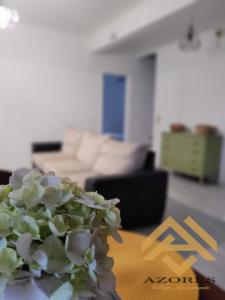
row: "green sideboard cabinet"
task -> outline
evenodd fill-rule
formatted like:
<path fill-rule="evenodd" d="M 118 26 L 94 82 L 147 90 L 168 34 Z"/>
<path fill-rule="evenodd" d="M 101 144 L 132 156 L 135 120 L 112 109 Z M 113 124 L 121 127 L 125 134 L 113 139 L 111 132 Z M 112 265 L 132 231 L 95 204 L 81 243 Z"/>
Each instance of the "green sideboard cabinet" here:
<path fill-rule="evenodd" d="M 165 132 L 162 134 L 161 149 L 161 155 L 160 162 L 161 166 L 175 172 L 191 176 L 198 177 L 202 181 L 206 179 L 217 181 L 219 173 L 220 159 L 221 150 L 222 144 L 222 140 L 220 136 L 216 135 L 204 135 L 188 133 L 181 133 Z"/>

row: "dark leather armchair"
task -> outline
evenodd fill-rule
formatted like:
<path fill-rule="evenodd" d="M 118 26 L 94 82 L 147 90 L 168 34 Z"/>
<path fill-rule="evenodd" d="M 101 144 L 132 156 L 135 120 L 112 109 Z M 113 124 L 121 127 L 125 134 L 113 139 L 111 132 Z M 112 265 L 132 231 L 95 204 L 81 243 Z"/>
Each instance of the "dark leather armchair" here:
<path fill-rule="evenodd" d="M 9 171 L 4 170 L 0 170 L 0 185 L 5 185 L 9 183 L 9 178 L 11 177 L 12 173 Z"/>

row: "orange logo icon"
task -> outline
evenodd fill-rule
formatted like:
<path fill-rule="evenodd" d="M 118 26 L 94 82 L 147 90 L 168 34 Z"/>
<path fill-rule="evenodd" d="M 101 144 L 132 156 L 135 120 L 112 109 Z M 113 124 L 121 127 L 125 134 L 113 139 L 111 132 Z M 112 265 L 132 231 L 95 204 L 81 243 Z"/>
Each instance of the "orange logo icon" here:
<path fill-rule="evenodd" d="M 180 276 L 186 272 L 198 259 L 192 254 L 189 255 L 187 259 L 184 260 L 182 264 L 178 264 L 170 257 L 169 252 L 173 251 L 182 252 L 197 252 L 201 257 L 207 261 L 211 261 L 216 259 L 206 248 L 202 246 L 200 242 L 195 239 L 187 230 L 171 217 L 169 217 L 152 233 L 144 240 L 142 246 L 142 250 L 145 254 L 144 256 L 144 260 L 153 260 L 160 256 L 163 262 L 172 270 L 178 275 Z M 217 243 L 214 238 L 210 235 L 191 217 L 187 217 L 183 222 L 208 245 L 217 253 L 218 248 Z M 177 239 L 170 233 L 161 241 L 157 241 L 168 229 L 172 229 L 177 234 L 186 242 L 177 244 L 173 242 Z"/>

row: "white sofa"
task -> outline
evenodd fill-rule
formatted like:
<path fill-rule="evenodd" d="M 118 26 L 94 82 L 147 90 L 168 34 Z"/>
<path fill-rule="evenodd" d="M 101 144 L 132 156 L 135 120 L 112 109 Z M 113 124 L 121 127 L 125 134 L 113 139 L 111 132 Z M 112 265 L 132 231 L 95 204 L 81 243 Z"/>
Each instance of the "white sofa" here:
<path fill-rule="evenodd" d="M 136 143 L 134 144 L 121 142 L 114 140 L 108 135 L 102 135 L 89 131 L 70 128 L 65 131 L 61 151 L 42 152 L 34 153 L 32 156 L 32 161 L 35 166 L 45 173 L 53 171 L 56 175 L 69 178 L 84 188 L 87 178 L 104 175 L 125 174 L 141 170 L 146 160 L 148 149 L 148 145 Z"/>

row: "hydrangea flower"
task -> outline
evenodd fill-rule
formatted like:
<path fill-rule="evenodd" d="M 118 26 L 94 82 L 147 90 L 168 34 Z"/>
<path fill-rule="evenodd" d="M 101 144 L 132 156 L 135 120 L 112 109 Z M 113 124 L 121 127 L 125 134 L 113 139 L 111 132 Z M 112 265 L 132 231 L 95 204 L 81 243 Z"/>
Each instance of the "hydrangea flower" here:
<path fill-rule="evenodd" d="M 7 185 L 0 186 L 0 299 L 4 299 L 4 290 L 7 285 L 29 282 L 33 286 L 42 290 L 50 300 L 74 300 L 97 299 L 101 300 L 120 299 L 115 291 L 115 279 L 112 271 L 113 259 L 107 256 L 109 246 L 106 239 L 111 235 L 120 242 L 121 240 L 118 231 L 120 227 L 120 213 L 116 206 L 119 199 L 105 200 L 103 196 L 95 192 L 86 192 L 76 184 L 64 178 L 60 178 L 51 173 L 44 175 L 35 169 L 22 168 L 15 171 Z"/>

